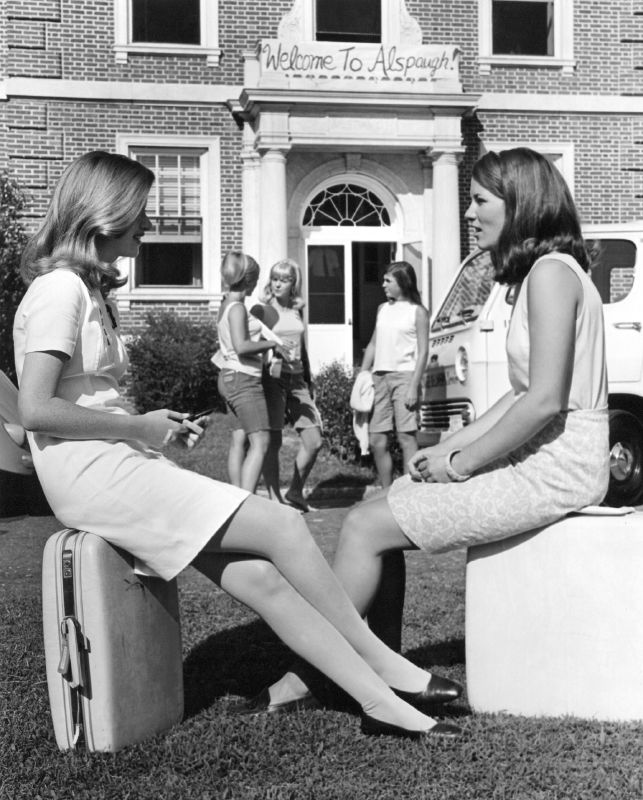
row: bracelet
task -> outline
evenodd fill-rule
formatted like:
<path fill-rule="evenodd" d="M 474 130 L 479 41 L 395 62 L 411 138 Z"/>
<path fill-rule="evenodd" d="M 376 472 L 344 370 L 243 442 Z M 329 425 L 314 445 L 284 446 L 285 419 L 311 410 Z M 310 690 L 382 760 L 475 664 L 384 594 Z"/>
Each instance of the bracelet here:
<path fill-rule="evenodd" d="M 445 470 L 448 477 L 452 482 L 462 482 L 468 480 L 471 476 L 471 474 L 459 474 L 454 468 L 451 463 L 454 456 L 461 452 L 460 448 L 451 451 L 446 455 L 445 466 Z"/>

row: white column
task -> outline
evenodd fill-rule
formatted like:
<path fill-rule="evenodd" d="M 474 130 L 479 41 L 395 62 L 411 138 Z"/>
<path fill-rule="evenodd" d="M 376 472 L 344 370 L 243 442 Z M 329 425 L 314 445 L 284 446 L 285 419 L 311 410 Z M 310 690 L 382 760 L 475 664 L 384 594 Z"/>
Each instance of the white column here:
<path fill-rule="evenodd" d="M 424 304 L 432 314 L 433 310 L 432 302 L 432 295 L 433 277 L 432 273 L 433 233 L 433 224 L 432 165 L 431 159 L 423 154 L 420 158 L 423 180 L 422 227 L 423 232 L 422 241 L 422 270 L 427 270 L 427 274 L 423 275 L 421 296 Z"/>
<path fill-rule="evenodd" d="M 433 309 L 440 303 L 456 271 L 460 261 L 460 219 L 458 171 L 460 151 L 440 151 L 432 150 L 431 155 L 433 163 L 433 243 L 431 283 L 432 287 L 431 297 Z"/>
<path fill-rule="evenodd" d="M 259 223 L 260 218 L 260 156 L 254 147 L 254 134 L 248 122 L 244 124 L 244 142 L 241 155 L 242 167 L 242 245 L 243 251 L 259 261 L 261 248 L 261 243 Z"/>
<path fill-rule="evenodd" d="M 261 155 L 260 204 L 260 248 L 259 259 L 262 274 L 260 285 L 264 284 L 267 279 L 270 268 L 276 261 L 288 257 L 287 226 L 286 156 L 281 149 L 269 149 Z"/>

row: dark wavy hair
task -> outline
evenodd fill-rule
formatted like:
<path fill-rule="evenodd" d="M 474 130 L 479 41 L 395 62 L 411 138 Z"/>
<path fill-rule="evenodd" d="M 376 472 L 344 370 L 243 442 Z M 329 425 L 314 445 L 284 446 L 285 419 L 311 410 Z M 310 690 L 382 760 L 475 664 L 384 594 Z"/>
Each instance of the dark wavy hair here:
<path fill-rule="evenodd" d="M 123 155 L 101 151 L 92 151 L 78 158 L 67 167 L 56 185 L 50 205 L 40 229 L 30 238 L 21 257 L 21 274 L 27 285 L 41 274 L 63 267 L 73 270 L 90 286 L 97 288 L 105 295 L 113 288 L 123 285 L 127 280 L 120 277 L 116 264 L 103 263 L 98 256 L 97 244 L 102 239 L 112 239 L 121 237 L 134 222 L 146 205 L 147 197 L 154 180 L 154 174 L 142 164 Z"/>
<path fill-rule="evenodd" d="M 389 275 L 394 278 L 401 290 L 404 299 L 414 304 L 422 305 L 422 301 L 418 290 L 415 270 L 407 261 L 397 261 L 390 263 L 385 272 L 385 275 Z"/>
<path fill-rule="evenodd" d="M 567 185 L 559 171 L 548 159 L 531 149 L 520 147 L 499 152 L 488 152 L 474 164 L 472 178 L 488 191 L 505 201 L 505 220 L 497 244 L 490 253 L 495 269 L 495 279 L 501 283 L 512 284 L 522 282 L 537 259 L 542 256 L 555 251 L 572 255 L 586 272 L 591 268 L 591 258 L 582 236 L 579 216 Z"/>

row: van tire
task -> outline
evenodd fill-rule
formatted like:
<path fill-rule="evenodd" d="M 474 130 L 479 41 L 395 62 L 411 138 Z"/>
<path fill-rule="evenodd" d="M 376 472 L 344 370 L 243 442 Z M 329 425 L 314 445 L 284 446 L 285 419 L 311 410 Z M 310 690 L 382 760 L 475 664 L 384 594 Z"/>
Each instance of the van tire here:
<path fill-rule="evenodd" d="M 643 426 L 637 416 L 627 411 L 616 409 L 609 412 L 610 477 L 608 491 L 604 501 L 605 505 L 615 507 L 637 505 L 643 502 Z"/>

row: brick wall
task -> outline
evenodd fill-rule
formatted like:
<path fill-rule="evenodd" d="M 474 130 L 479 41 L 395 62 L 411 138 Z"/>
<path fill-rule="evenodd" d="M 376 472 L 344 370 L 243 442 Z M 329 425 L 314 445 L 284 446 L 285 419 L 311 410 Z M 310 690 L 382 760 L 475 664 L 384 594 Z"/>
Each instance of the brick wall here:
<path fill-rule="evenodd" d="M 637 194 L 641 174 L 629 170 L 637 155 L 634 143 L 640 126 L 633 117 L 621 115 L 519 114 L 479 114 L 480 138 L 489 140 L 516 141 L 574 142 L 575 148 L 575 198 L 584 223 L 624 222 L 643 216 L 641 201 Z"/>
<path fill-rule="evenodd" d="M 219 0 L 219 42 L 222 52 L 219 66 L 208 65 L 204 57 L 129 54 L 127 64 L 116 63 L 114 55 L 114 3 L 103 0 L 8 0 L 7 7 L 9 40 L 12 44 L 9 50 L 7 72 L 9 76 L 27 76 L 56 77 L 79 80 L 93 80 L 225 84 L 241 85 L 243 73 L 242 51 L 254 48 L 260 38 L 276 38 L 279 21 L 292 4 L 289 0 L 277 0 L 267 3 L 258 3 L 253 0 Z"/>
<path fill-rule="evenodd" d="M 149 314 L 158 315 L 167 312 L 172 312 L 195 323 L 210 324 L 215 324 L 216 315 L 211 311 L 207 302 L 198 302 L 133 302 L 129 309 L 120 311 L 121 328 L 129 334 L 136 334 L 144 328 L 146 318 Z"/>
<path fill-rule="evenodd" d="M 92 149 L 115 150 L 117 134 L 135 134 L 204 135 L 220 138 L 221 163 L 221 251 L 238 247 L 242 240 L 241 219 L 241 132 L 227 109 L 223 107 L 92 102 L 71 102 L 19 99 L 11 99 L 4 105 L 3 154 L 2 165 L 17 179 L 31 200 L 25 218 L 27 230 L 34 230 L 47 208 L 53 187 L 68 163 L 80 154 Z M 127 332 L 134 332 L 142 327 L 146 313 L 173 310 L 198 322 L 213 321 L 207 301 L 198 300 L 193 302 L 159 303 L 133 303 L 129 311 L 123 313 L 123 329 Z"/>
<path fill-rule="evenodd" d="M 461 67 L 465 91 L 478 92 L 525 92 L 591 94 L 623 94 L 643 91 L 643 76 L 633 68 L 636 63 L 643 63 L 643 45 L 632 43 L 631 38 L 643 39 L 643 17 L 635 14 L 635 10 L 643 11 L 643 5 L 637 0 L 574 0 L 574 45 L 576 68 L 572 75 L 565 75 L 559 69 L 493 66 L 489 75 L 480 75 L 477 62 L 478 50 L 478 0 L 407 0 L 407 8 L 420 22 L 425 43 L 457 44 L 462 48 Z"/>
<path fill-rule="evenodd" d="M 243 79 L 242 51 L 253 48 L 259 39 L 276 37 L 280 19 L 293 6 L 293 0 L 219 0 L 219 44 L 223 52 L 218 67 L 197 56 L 130 55 L 126 64 L 115 63 L 114 50 L 114 5 L 112 0 L 7 0 L 0 7 L 0 71 L 3 76 L 55 78 L 74 80 L 167 82 L 239 86 Z M 33 198 L 26 220 L 31 227 L 43 215 L 53 186 L 65 165 L 78 154 L 94 148 L 114 149 L 117 134 L 136 133 L 219 136 L 221 140 L 221 178 L 222 194 L 221 245 L 222 252 L 241 243 L 241 132 L 225 106 L 152 104 L 11 98 L 0 106 L 0 167 L 8 168 Z M 643 0 L 575 0 L 575 72 L 566 76 L 559 69 L 492 67 L 489 75 L 478 74 L 478 0 L 407 0 L 408 11 L 419 20 L 426 43 L 458 44 L 463 50 L 461 66 L 464 89 L 469 92 L 518 92 L 633 95 L 643 91 L 643 26 Z M 478 155 L 479 137 L 489 140 L 574 142 L 576 198 L 585 222 L 618 222 L 642 216 L 643 172 L 639 171 L 643 146 L 643 119 L 639 116 L 595 114 L 571 115 L 562 111 L 554 114 L 480 113 L 462 122 L 466 151 L 461 171 L 461 211 L 468 205 L 468 186 L 472 163 Z M 145 309 L 164 310 L 168 304 L 133 304 L 123 320 L 133 330 L 140 325 Z M 200 320 L 210 316 L 207 303 L 171 304 L 179 312 Z M 471 246 L 463 225 L 463 252 Z"/>
<path fill-rule="evenodd" d="M 239 191 L 230 191 L 230 187 L 241 187 L 241 133 L 228 111 L 224 107 L 91 102 L 72 102 L 10 99 L 5 107 L 6 130 L 4 140 L 6 158 L 4 164 L 30 193 L 32 201 L 27 217 L 39 219 L 46 209 L 51 190 L 65 166 L 74 158 L 91 149 L 114 150 L 117 134 L 136 134 L 198 135 L 219 136 L 221 144 L 222 207 L 221 240 L 224 249 L 237 245 L 241 239 L 241 200 Z"/>
<path fill-rule="evenodd" d="M 241 85 L 243 72 L 242 52 L 255 46 L 260 38 L 275 38 L 281 17 L 292 7 L 292 0 L 272 0 L 262 3 L 250 0 L 219 0 L 219 41 L 222 53 L 219 66 L 208 65 L 202 56 L 129 55 L 127 64 L 116 64 L 113 51 L 114 23 L 114 3 L 103 0 L 7 0 L 7 75 L 72 78 L 78 80 L 95 80 L 224 84 Z M 576 69 L 573 75 L 563 75 L 559 69 L 492 67 L 491 75 L 480 75 L 477 66 L 478 44 L 478 1 L 471 0 L 407 0 L 408 9 L 421 25 L 425 43 L 456 44 L 462 48 L 462 76 L 466 91 L 570 93 L 641 93 L 643 79 L 634 66 L 643 62 L 643 17 L 635 14 L 637 4 L 631 0 L 611 0 L 607 10 L 605 0 L 575 0 L 575 47 Z"/>

